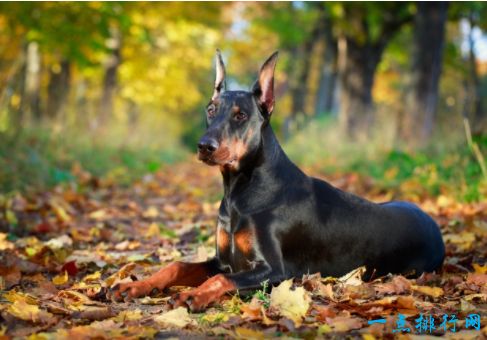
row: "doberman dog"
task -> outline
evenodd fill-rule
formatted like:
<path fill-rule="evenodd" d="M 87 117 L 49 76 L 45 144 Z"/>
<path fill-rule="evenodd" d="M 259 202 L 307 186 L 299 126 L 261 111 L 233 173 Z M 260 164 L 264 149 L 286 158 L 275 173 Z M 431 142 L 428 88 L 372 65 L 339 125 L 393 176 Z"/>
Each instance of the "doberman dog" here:
<path fill-rule="evenodd" d="M 207 131 L 198 143 L 198 158 L 207 164 L 219 166 L 223 178 L 224 196 L 221 202 L 216 233 L 216 257 L 201 263 L 174 262 L 145 280 L 121 284 L 113 292 L 115 300 L 138 297 L 176 285 L 192 286 L 197 288 L 177 294 L 172 301 L 175 306 L 186 305 L 193 310 L 201 310 L 228 292 L 258 288 L 263 281 L 274 283 L 293 277 L 300 277 L 304 274 L 320 272 L 323 276 L 340 276 L 360 266 L 367 266 L 366 276 L 380 276 L 390 273 L 419 274 L 436 270 L 442 265 L 445 250 L 440 231 L 434 220 L 416 206 L 406 202 L 390 202 L 377 204 L 338 189 L 324 181 L 305 175 L 283 152 L 269 123 L 274 106 L 274 71 L 277 60 L 277 51 L 261 67 L 257 80 L 250 91 L 225 91 L 225 68 L 219 51 L 217 51 L 216 78 L 213 95 L 206 109 Z"/>

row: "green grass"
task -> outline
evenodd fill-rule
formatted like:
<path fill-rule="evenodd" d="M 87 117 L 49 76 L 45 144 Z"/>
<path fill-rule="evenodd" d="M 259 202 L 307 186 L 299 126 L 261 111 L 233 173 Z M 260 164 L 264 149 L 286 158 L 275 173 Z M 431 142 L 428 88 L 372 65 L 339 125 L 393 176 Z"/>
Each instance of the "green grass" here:
<path fill-rule="evenodd" d="M 389 190 L 404 195 L 452 195 L 460 201 L 484 201 L 487 194 L 487 181 L 483 178 L 480 166 L 462 138 L 461 129 L 454 139 L 450 133 L 447 144 L 445 137 L 434 140 L 429 147 L 421 151 L 408 152 L 398 147 L 393 135 L 370 140 L 366 143 L 343 142 L 333 118 L 322 117 L 293 132 L 290 140 L 282 144 L 292 160 L 300 165 L 309 166 L 324 174 L 355 172 L 373 179 L 375 188 Z M 177 138 L 167 135 L 159 136 L 155 133 L 128 134 L 131 139 L 127 140 L 127 131 L 118 131 L 114 128 L 102 135 L 93 135 L 75 132 L 54 133 L 51 128 L 26 129 L 18 135 L 0 135 L 0 191 L 4 193 L 32 188 L 38 190 L 43 190 L 62 183 L 76 182 L 76 172 L 72 170 L 77 166 L 95 176 L 109 179 L 121 185 L 127 185 L 147 174 L 163 169 L 166 165 L 187 159 L 189 152 Z M 483 154 L 487 157 L 487 136 L 475 139 Z M 391 131 L 386 126 L 382 131 Z"/>
<path fill-rule="evenodd" d="M 311 166 L 325 174 L 355 172 L 374 179 L 374 185 L 380 188 L 399 192 L 405 195 L 429 195 L 436 196 L 441 194 L 452 195 L 460 201 L 478 201 L 485 200 L 487 196 L 487 181 L 483 176 L 478 162 L 464 140 L 461 129 L 455 133 L 449 132 L 448 137 L 434 138 L 429 146 L 419 151 L 405 151 L 392 134 L 387 137 L 380 133 L 380 138 L 372 138 L 366 143 L 354 143 L 344 141 L 336 127 L 336 123 L 332 118 L 326 117 L 311 122 L 293 134 L 293 138 L 285 143 L 284 147 L 291 159 L 299 164 Z M 475 139 L 485 157 L 487 155 L 487 135 Z"/>
<path fill-rule="evenodd" d="M 0 136 L 0 191 L 7 192 L 18 190 L 22 191 L 31 188 L 42 190 L 63 183 L 76 181 L 74 168 L 78 166 L 93 175 L 107 177 L 121 184 L 128 184 L 134 180 L 146 174 L 155 172 L 167 165 L 184 159 L 188 154 L 187 150 L 177 143 L 170 145 L 140 145 L 133 146 L 112 140 L 105 140 L 79 134 L 54 134 L 47 130 L 39 129 L 35 130 L 25 130 L 20 134 L 13 136 L 4 135 Z"/>

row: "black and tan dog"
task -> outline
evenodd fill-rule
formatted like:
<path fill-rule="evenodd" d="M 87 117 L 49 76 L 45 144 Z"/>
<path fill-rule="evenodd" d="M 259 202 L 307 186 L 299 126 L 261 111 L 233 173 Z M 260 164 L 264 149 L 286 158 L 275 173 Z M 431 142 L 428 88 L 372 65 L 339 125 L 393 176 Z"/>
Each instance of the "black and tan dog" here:
<path fill-rule="evenodd" d="M 289 160 L 281 148 L 269 123 L 274 106 L 274 73 L 277 57 L 276 52 L 265 62 L 251 91 L 224 91 L 225 69 L 219 52 L 217 52 L 216 81 L 213 95 L 206 109 L 207 131 L 198 144 L 199 159 L 210 165 L 219 165 L 223 177 L 224 195 L 220 207 L 217 227 L 216 257 L 201 263 L 172 263 L 145 280 L 122 284 L 113 291 L 115 299 L 139 297 L 175 285 L 184 285 L 198 287 L 173 297 L 174 305 L 187 305 L 193 310 L 200 310 L 227 292 L 259 287 L 261 282 L 268 280 L 272 283 L 309 273 L 319 272 L 324 276 L 340 276 L 360 266 L 366 266 L 368 274 L 383 275 L 389 273 L 420 273 L 434 271 L 440 267 L 444 258 L 444 246 L 439 228 L 432 219 L 415 205 L 405 202 L 391 202 L 376 204 L 338 189 L 323 181 L 308 176 Z"/>

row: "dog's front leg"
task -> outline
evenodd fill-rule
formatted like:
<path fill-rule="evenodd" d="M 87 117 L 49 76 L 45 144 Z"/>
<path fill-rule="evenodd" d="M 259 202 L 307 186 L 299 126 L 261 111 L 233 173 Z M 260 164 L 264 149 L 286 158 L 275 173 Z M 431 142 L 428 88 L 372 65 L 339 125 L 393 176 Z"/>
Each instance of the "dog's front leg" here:
<path fill-rule="evenodd" d="M 121 284 L 116 286 L 112 289 L 112 298 L 117 301 L 125 299 L 132 299 L 138 297 L 147 295 L 156 290 L 161 291 L 166 288 L 177 285 L 186 286 L 191 286 L 195 287 L 206 281 L 209 278 L 221 272 L 218 259 L 214 258 L 207 261 L 198 263 L 174 262 L 163 268 L 148 278 L 144 280 Z"/>
<path fill-rule="evenodd" d="M 268 280 L 272 282 L 277 282 L 283 279 L 282 275 L 275 274 L 270 266 L 266 263 L 262 263 L 257 265 L 254 269 L 237 273 L 227 274 L 218 274 L 212 277 L 196 288 L 189 291 L 176 294 L 173 298 L 172 302 L 175 307 L 186 305 L 193 311 L 200 311 L 212 303 L 216 301 L 226 293 L 238 290 L 243 290 L 259 288 L 262 282 Z"/>

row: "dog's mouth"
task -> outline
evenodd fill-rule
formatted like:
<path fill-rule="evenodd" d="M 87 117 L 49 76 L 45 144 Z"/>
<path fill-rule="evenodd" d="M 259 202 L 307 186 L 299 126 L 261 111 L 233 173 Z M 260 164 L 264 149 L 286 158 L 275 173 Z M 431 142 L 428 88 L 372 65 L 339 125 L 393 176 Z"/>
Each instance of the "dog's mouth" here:
<path fill-rule="evenodd" d="M 235 156 L 221 158 L 214 155 L 206 155 L 202 153 L 198 152 L 198 159 L 208 165 L 213 166 L 219 165 L 222 166 L 233 166 L 237 161 L 237 157 Z"/>

